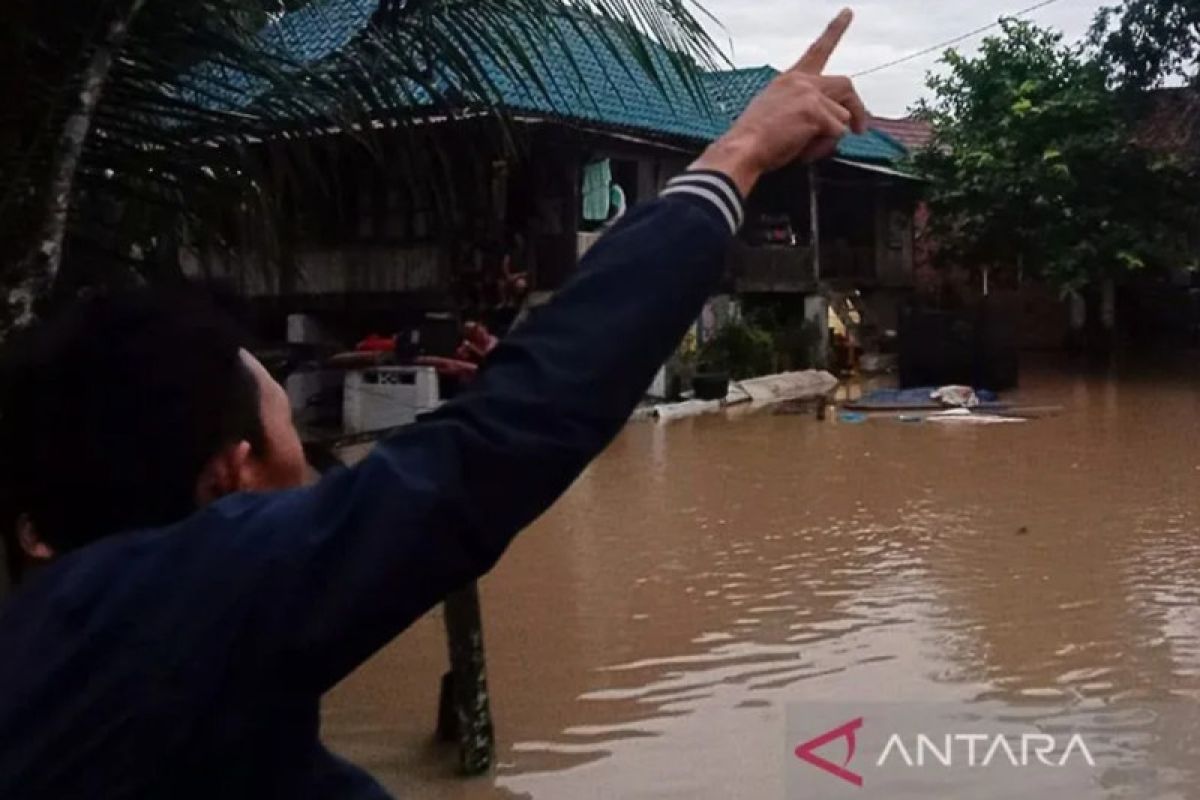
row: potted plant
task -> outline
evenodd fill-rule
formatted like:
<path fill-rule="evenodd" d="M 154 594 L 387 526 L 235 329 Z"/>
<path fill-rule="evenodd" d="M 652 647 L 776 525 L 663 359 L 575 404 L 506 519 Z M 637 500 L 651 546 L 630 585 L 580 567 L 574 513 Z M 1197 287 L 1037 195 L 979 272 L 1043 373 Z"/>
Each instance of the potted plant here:
<path fill-rule="evenodd" d="M 730 380 L 740 380 L 770 373 L 773 369 L 775 357 L 773 339 L 769 333 L 740 319 L 731 321 L 722 326 L 699 352 L 697 372 L 693 381 L 693 388 L 697 399 L 712 400 L 723 399 L 728 395 Z"/>
<path fill-rule="evenodd" d="M 695 398 L 699 400 L 724 400 L 728 394 L 731 379 L 729 371 L 716 363 L 710 362 L 701 365 L 693 378 L 692 385 Z"/>
<path fill-rule="evenodd" d="M 729 351 L 722 329 L 699 350 L 696 371 L 692 381 L 694 396 L 700 400 L 724 400 L 728 394 L 731 377 Z"/>

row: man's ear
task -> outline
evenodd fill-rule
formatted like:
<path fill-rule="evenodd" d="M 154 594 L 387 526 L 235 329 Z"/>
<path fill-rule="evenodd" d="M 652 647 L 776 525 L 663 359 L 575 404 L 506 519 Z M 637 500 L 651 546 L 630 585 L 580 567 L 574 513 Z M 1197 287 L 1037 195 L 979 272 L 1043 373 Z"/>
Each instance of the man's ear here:
<path fill-rule="evenodd" d="M 46 562 L 52 560 L 55 554 L 52 548 L 38 537 L 35 527 L 27 514 L 21 514 L 17 520 L 17 538 L 21 549 L 27 558 L 34 562 Z"/>
<path fill-rule="evenodd" d="M 254 471 L 251 456 L 252 449 L 250 443 L 244 440 L 224 447 L 211 458 L 199 476 L 196 489 L 196 498 L 198 506 L 204 506 L 227 496 L 253 487 Z"/>

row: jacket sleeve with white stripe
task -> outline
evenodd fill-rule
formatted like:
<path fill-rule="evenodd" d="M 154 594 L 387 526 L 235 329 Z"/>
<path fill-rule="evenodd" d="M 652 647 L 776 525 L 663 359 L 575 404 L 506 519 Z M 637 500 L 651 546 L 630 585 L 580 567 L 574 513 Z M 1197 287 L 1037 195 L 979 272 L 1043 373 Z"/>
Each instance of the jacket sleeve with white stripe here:
<path fill-rule="evenodd" d="M 206 515 L 238 528 L 229 545 L 252 553 L 231 554 L 226 563 L 268 565 L 254 574 L 262 606 L 254 615 L 253 648 L 270 647 L 290 677 L 319 692 L 333 684 L 451 592 L 488 571 L 516 535 L 545 511 L 617 434 L 722 277 L 728 243 L 743 220 L 743 201 L 731 182 L 719 173 L 688 172 L 673 181 L 658 199 L 635 208 L 591 249 L 568 286 L 495 350 L 469 392 L 384 442 L 361 465 L 334 473 L 310 489 L 282 495 L 224 500 Z"/>

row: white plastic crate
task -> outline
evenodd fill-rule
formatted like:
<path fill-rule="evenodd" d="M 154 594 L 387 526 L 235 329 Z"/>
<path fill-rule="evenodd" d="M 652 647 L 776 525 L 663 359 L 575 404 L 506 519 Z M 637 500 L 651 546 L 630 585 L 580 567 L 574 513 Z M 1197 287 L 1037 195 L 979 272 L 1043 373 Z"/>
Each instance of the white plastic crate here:
<path fill-rule="evenodd" d="M 440 402 L 437 372 L 431 367 L 379 367 L 348 372 L 345 381 L 343 400 L 343 424 L 348 433 L 360 433 L 397 427 L 415 422 L 417 415 L 435 409 Z"/>
<path fill-rule="evenodd" d="M 337 408 L 343 399 L 343 389 L 344 373 L 340 370 L 329 370 L 309 369 L 294 372 L 287 377 L 285 385 L 295 420 L 305 425 L 337 424 L 341 409 Z"/>

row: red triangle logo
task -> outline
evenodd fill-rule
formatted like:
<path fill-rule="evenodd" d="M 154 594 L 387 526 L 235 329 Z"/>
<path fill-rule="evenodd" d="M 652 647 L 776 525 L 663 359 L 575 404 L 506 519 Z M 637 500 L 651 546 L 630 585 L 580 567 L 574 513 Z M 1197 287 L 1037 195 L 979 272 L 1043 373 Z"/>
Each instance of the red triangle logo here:
<path fill-rule="evenodd" d="M 864 718 L 858 718 L 825 733 L 798 746 L 794 754 L 800 759 L 832 775 L 857 787 L 863 787 L 863 777 L 847 769 L 856 752 L 856 732 L 864 726 Z M 816 750 L 840 739 L 846 739 L 848 751 L 845 761 L 840 766 L 816 754 Z"/>

